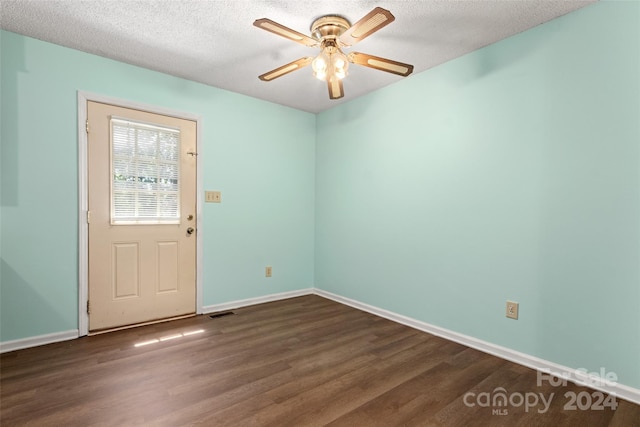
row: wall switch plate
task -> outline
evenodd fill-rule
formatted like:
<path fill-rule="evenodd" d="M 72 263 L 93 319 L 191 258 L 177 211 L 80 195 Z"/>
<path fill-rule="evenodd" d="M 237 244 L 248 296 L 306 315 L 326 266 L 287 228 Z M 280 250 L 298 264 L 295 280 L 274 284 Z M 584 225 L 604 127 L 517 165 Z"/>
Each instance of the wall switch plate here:
<path fill-rule="evenodd" d="M 205 191 L 205 202 L 212 203 L 221 203 L 221 192 L 219 191 Z"/>
<path fill-rule="evenodd" d="M 267 266 L 266 268 L 265 266 L 265 277 L 272 277 L 272 268 L 271 266 Z"/>
<path fill-rule="evenodd" d="M 507 301 L 506 306 L 506 317 L 518 320 L 519 303 L 510 301 Z"/>

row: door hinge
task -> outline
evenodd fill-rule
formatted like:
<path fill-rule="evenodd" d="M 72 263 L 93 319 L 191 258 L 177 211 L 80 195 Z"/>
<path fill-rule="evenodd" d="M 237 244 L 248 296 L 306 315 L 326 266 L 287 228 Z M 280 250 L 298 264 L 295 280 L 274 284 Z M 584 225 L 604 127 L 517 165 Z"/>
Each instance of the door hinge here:
<path fill-rule="evenodd" d="M 91 301 L 87 300 L 87 314 L 90 314 L 90 302 Z"/>
<path fill-rule="evenodd" d="M 87 118 L 85 125 L 87 126 L 85 128 L 86 130 L 87 135 L 89 132 L 89 122 Z"/>
<path fill-rule="evenodd" d="M 90 224 L 90 211 L 87 211 L 87 224 Z"/>

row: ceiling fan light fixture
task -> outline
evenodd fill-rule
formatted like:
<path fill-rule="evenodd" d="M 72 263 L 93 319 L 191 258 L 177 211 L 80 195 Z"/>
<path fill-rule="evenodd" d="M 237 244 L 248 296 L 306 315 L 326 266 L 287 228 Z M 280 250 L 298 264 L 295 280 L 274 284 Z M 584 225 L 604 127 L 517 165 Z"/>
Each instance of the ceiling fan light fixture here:
<path fill-rule="evenodd" d="M 328 81 L 333 76 L 341 80 L 348 75 L 349 61 L 346 55 L 338 49 L 333 52 L 328 52 L 325 48 L 312 62 L 313 73 L 316 78 L 323 81 Z"/>
<path fill-rule="evenodd" d="M 320 80 L 327 81 L 334 77 L 341 80 L 348 75 L 349 59 L 341 50 L 338 46 L 335 40 L 324 40 L 322 44 L 322 49 L 319 55 L 313 60 L 312 65 L 314 76 Z"/>

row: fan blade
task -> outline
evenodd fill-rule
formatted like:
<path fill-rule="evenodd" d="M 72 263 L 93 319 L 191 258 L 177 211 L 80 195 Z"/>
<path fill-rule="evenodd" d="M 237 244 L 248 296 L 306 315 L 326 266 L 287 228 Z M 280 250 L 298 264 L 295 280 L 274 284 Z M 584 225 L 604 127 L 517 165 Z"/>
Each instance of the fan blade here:
<path fill-rule="evenodd" d="M 361 65 L 402 76 L 407 76 L 413 72 L 413 65 L 403 63 L 384 58 L 357 52 L 353 52 L 348 55 L 349 61 L 355 64 Z"/>
<path fill-rule="evenodd" d="M 304 57 L 297 60 L 282 66 L 263 74 L 259 76 L 259 79 L 265 81 L 270 81 L 277 78 L 304 67 L 308 65 L 313 61 L 314 57 Z"/>
<path fill-rule="evenodd" d="M 339 37 L 340 41 L 347 46 L 352 46 L 395 20 L 395 17 L 388 10 L 378 7 L 376 7 L 369 13 L 352 26 Z"/>
<path fill-rule="evenodd" d="M 338 99 L 343 97 L 344 95 L 342 80 L 334 76 L 327 80 L 330 99 Z"/>
<path fill-rule="evenodd" d="M 310 47 L 314 47 L 319 46 L 319 42 L 311 37 L 307 36 L 266 18 L 264 18 L 255 20 L 253 25 L 257 27 L 273 33 L 288 39 Z"/>

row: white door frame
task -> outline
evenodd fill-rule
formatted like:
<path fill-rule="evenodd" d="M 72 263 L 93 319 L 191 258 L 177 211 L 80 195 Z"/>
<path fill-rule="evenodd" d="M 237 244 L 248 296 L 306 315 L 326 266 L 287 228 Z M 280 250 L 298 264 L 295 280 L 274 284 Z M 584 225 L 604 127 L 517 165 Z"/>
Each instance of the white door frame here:
<path fill-rule="evenodd" d="M 201 116 L 197 115 L 105 96 L 86 92 L 78 91 L 78 153 L 79 189 L 78 222 L 79 226 L 78 243 L 79 248 L 78 257 L 79 270 L 78 275 L 78 336 L 84 336 L 88 334 L 89 317 L 87 313 L 88 287 L 88 225 L 87 221 L 88 201 L 88 175 L 87 144 L 88 137 L 86 129 L 87 117 L 87 102 L 92 101 L 109 104 L 121 107 L 145 111 L 156 114 L 165 115 L 193 121 L 197 123 L 196 136 L 196 149 L 198 154 L 196 158 L 196 228 L 197 232 L 196 253 L 196 313 L 200 315 L 203 311 L 202 304 L 202 279 L 203 239 L 202 226 L 203 186 L 201 160 L 202 136 L 201 129 Z"/>

